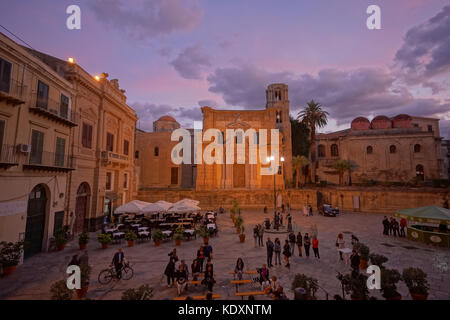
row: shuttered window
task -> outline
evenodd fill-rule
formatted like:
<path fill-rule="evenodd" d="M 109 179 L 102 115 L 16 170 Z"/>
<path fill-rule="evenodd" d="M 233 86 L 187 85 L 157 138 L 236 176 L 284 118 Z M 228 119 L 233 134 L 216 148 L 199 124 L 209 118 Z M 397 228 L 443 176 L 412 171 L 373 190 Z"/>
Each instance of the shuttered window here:
<path fill-rule="evenodd" d="M 90 125 L 86 123 L 83 123 L 82 130 L 82 146 L 85 148 L 92 148 L 92 135 L 93 127 Z"/>
<path fill-rule="evenodd" d="M 123 151 L 124 155 L 129 155 L 129 142 L 128 140 L 124 140 L 124 149 Z"/>
<path fill-rule="evenodd" d="M 47 109 L 48 105 L 49 87 L 48 85 L 40 81 L 38 81 L 37 101 L 36 106 L 40 108 Z"/>
<path fill-rule="evenodd" d="M 64 167 L 65 151 L 65 144 L 66 140 L 62 138 L 58 137 L 57 138 L 56 142 L 55 155 L 55 166 L 60 167 Z"/>
<path fill-rule="evenodd" d="M 10 89 L 10 81 L 12 65 L 4 59 L 0 58 L 0 91 L 4 92 L 9 93 Z"/>
<path fill-rule="evenodd" d="M 32 130 L 31 147 L 30 160 L 30 164 L 36 164 L 38 165 L 42 164 L 43 143 L 44 141 L 44 133 L 37 130 Z"/>
<path fill-rule="evenodd" d="M 69 100 L 70 99 L 66 96 L 62 94 L 61 94 L 60 115 L 60 116 L 66 119 L 68 119 Z"/>
<path fill-rule="evenodd" d="M 110 133 L 107 133 L 107 137 L 106 146 L 107 151 L 113 152 L 114 148 L 114 135 Z"/>

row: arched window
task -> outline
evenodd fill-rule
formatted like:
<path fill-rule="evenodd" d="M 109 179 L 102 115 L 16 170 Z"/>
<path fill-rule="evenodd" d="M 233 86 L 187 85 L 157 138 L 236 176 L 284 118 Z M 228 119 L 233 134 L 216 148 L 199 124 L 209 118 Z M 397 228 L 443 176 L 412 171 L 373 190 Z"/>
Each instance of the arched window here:
<path fill-rule="evenodd" d="M 331 156 L 333 157 L 337 157 L 339 156 L 339 152 L 338 147 L 336 144 L 332 144 L 331 147 Z"/>
<path fill-rule="evenodd" d="M 414 147 L 414 153 L 420 153 L 421 151 L 421 145 L 419 144 L 415 144 Z"/>
<path fill-rule="evenodd" d="M 372 146 L 368 146 L 366 149 L 367 154 L 372 154 L 373 152 L 373 147 Z"/>
<path fill-rule="evenodd" d="M 396 146 L 395 145 L 391 145 L 390 148 L 390 152 L 391 154 L 395 154 L 396 152 Z"/>
<path fill-rule="evenodd" d="M 423 165 L 420 165 L 420 164 L 416 166 L 416 177 L 420 178 L 418 179 L 422 181 L 424 180 L 424 169 Z"/>
<path fill-rule="evenodd" d="M 155 147 L 154 150 L 154 155 L 155 157 L 159 156 L 159 147 Z"/>
<path fill-rule="evenodd" d="M 318 148 L 318 157 L 325 157 L 325 146 L 323 145 L 319 145 Z"/>

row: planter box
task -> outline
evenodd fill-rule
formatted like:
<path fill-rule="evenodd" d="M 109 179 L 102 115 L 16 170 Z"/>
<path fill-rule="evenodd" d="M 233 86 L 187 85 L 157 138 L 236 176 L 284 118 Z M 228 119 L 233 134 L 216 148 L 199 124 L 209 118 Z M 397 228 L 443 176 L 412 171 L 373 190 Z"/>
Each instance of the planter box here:
<path fill-rule="evenodd" d="M 87 245 L 87 243 L 83 243 L 85 244 L 79 244 L 79 249 L 82 250 L 86 249 Z"/>
<path fill-rule="evenodd" d="M 16 266 L 11 266 L 7 267 L 3 267 L 3 275 L 6 276 L 13 274 L 15 270 L 18 267 Z"/>
<path fill-rule="evenodd" d="M 128 240 L 128 247 L 133 247 L 134 245 L 134 240 Z"/>

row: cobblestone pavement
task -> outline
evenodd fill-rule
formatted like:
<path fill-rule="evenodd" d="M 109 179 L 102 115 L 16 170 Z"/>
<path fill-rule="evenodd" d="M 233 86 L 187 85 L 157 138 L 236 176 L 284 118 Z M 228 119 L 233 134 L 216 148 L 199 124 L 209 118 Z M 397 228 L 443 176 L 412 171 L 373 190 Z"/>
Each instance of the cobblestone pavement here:
<path fill-rule="evenodd" d="M 316 259 L 313 254 L 308 258 L 298 256 L 297 247 L 289 269 L 283 266 L 271 267 L 271 274 L 278 277 L 289 298 L 294 297 L 290 287 L 295 273 L 302 273 L 317 278 L 322 289 L 317 293 L 319 299 L 325 299 L 327 291 L 330 299 L 341 292 L 340 282 L 336 278 L 336 271 L 343 272 L 349 271 L 349 267 L 339 260 L 335 245 L 336 236 L 340 232 L 344 233 L 346 246 L 350 247 L 350 239 L 352 232 L 375 253 L 382 254 L 390 258 L 385 267 L 401 270 L 410 266 L 422 268 L 428 275 L 431 288 L 429 299 L 450 299 L 450 271 L 438 268 L 438 264 L 450 266 L 450 250 L 430 246 L 402 238 L 383 236 L 381 222 L 383 214 L 345 213 L 335 218 L 319 216 L 305 217 L 299 212 L 293 212 L 293 219 L 296 230 L 300 229 L 304 233 L 317 227 L 321 260 Z M 171 299 L 177 295 L 176 288 L 167 288 L 166 279 L 163 274 L 168 258 L 167 254 L 175 247 L 171 240 L 156 248 L 151 241 L 139 243 L 129 248 L 122 242 L 126 258 L 132 263 L 135 273 L 133 278 L 127 281 L 121 280 L 105 286 L 98 283 L 97 278 L 100 271 L 109 265 L 114 253 L 120 245 L 112 245 L 107 249 L 101 249 L 95 234 L 90 234 L 91 240 L 88 247 L 92 269 L 91 282 L 87 299 L 120 299 L 122 292 L 127 289 L 137 287 L 142 284 L 150 284 L 154 289 L 154 299 Z M 210 243 L 213 247 L 213 263 L 217 281 L 213 292 L 220 294 L 223 299 L 235 299 L 235 286 L 229 283 L 234 277 L 227 273 L 234 269 L 236 258 L 243 257 L 247 269 L 254 269 L 266 262 L 266 248 L 254 248 L 252 232 L 254 224 L 263 222 L 264 218 L 273 216 L 254 210 L 244 210 L 242 215 L 245 220 L 246 232 L 246 243 L 240 243 L 228 213 L 219 215 L 217 221 L 219 229 L 218 236 L 210 239 Z M 30 258 L 11 276 L 0 279 L 0 299 L 50 299 L 50 284 L 65 277 L 65 269 L 72 255 L 78 252 L 77 241 L 71 241 L 62 252 L 42 253 Z M 177 249 L 179 257 L 190 265 L 202 241 L 199 237 L 190 241 L 185 241 Z M 206 293 L 203 286 L 191 286 L 188 294 L 195 295 Z M 406 286 L 400 282 L 399 290 L 404 299 L 411 299 Z M 249 291 L 260 290 L 254 284 L 247 284 L 240 287 L 239 291 Z M 287 234 L 265 234 L 264 238 L 279 236 L 284 243 Z M 371 294 L 379 298 L 381 294 L 374 289 Z M 268 299 L 259 295 L 258 299 Z"/>

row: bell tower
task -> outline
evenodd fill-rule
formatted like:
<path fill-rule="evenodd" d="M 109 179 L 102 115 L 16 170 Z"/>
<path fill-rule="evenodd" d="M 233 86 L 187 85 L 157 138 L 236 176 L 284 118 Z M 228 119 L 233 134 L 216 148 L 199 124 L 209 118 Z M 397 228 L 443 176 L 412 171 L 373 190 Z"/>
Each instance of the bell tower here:
<path fill-rule="evenodd" d="M 285 182 L 292 181 L 293 177 L 292 172 L 292 148 L 290 115 L 290 105 L 288 93 L 288 86 L 285 84 L 270 84 L 266 91 L 266 108 L 277 108 L 276 127 L 279 129 L 283 136 L 283 148 L 280 154 L 285 158 L 284 167 L 284 178 Z"/>

